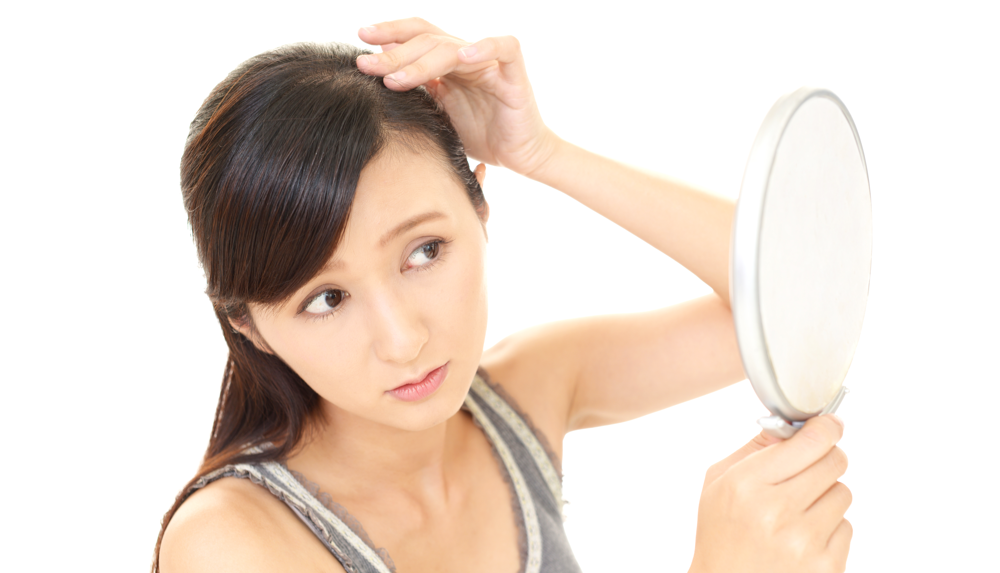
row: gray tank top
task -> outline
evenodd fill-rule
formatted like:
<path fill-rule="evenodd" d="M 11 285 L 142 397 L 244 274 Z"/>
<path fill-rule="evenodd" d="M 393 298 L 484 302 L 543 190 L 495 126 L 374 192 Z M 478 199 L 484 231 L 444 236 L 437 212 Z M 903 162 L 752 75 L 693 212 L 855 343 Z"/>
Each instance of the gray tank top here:
<path fill-rule="evenodd" d="M 463 406 L 486 435 L 505 471 L 505 478 L 512 489 L 515 512 L 518 523 L 522 573 L 579 573 L 580 569 L 573 555 L 563 528 L 561 478 L 543 441 L 499 387 L 489 383 L 485 371 L 481 370 L 476 374 Z M 341 506 L 319 491 L 317 487 L 279 462 L 229 465 L 204 476 L 194 483 L 187 494 L 223 477 L 244 478 L 264 487 L 281 500 L 299 517 L 329 550 L 348 573 L 394 573 L 395 568 L 387 551 L 376 548 L 359 523 Z M 261 450 L 255 445 L 247 453 Z"/>

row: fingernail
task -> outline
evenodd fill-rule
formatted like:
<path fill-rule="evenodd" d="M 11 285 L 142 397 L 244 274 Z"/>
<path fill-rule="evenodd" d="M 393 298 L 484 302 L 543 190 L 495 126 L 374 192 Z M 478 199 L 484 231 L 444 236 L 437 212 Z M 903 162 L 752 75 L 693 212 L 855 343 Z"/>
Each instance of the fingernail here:
<path fill-rule="evenodd" d="M 389 79 L 401 84 L 401 80 L 405 79 L 406 75 L 407 75 L 405 71 L 401 71 L 385 76 Z"/>
<path fill-rule="evenodd" d="M 835 414 L 829 414 L 829 416 L 843 428 L 845 427 L 843 420 L 840 417 Z"/>
<path fill-rule="evenodd" d="M 366 26 L 361 28 L 361 30 L 366 32 L 368 33 L 372 33 L 376 31 L 376 27 L 374 26 Z"/>
<path fill-rule="evenodd" d="M 469 45 L 459 50 L 465 58 L 470 58 L 476 55 L 478 49 L 473 45 Z"/>
<path fill-rule="evenodd" d="M 363 66 L 367 67 L 373 65 L 377 63 L 377 59 L 373 56 L 365 55 L 361 55 L 357 57 L 357 62 L 359 66 Z"/>

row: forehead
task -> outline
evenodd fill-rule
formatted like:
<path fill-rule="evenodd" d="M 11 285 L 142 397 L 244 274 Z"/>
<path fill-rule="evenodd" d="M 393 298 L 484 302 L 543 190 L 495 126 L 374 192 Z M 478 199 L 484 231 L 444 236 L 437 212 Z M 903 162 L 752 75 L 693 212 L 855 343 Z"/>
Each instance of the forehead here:
<path fill-rule="evenodd" d="M 406 220 L 428 212 L 439 211 L 452 220 L 474 212 L 464 187 L 439 153 L 431 148 L 422 151 L 410 145 L 394 144 L 387 147 L 362 170 L 345 233 L 337 250 L 364 245 L 376 246 L 380 237 L 387 231 Z"/>

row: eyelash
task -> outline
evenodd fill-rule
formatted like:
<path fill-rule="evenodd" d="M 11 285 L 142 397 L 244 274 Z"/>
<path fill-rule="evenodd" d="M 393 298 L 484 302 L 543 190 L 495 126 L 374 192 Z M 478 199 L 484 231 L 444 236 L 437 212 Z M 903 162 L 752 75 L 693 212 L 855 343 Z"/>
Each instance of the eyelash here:
<path fill-rule="evenodd" d="M 421 245 L 412 251 L 411 255 L 431 245 L 438 245 L 438 251 L 437 256 L 432 259 L 426 264 L 416 268 L 416 272 L 420 272 L 428 270 L 434 267 L 443 259 L 445 252 L 445 246 L 449 244 L 452 241 L 446 241 L 442 239 L 435 239 Z"/>
<path fill-rule="evenodd" d="M 450 240 L 436 239 L 421 245 L 412 251 L 411 255 L 431 245 L 438 244 L 438 255 L 428 263 L 422 266 L 416 268 L 415 272 L 421 272 L 434 267 L 444 258 L 445 252 L 444 247 L 452 242 Z M 344 306 L 344 302 L 350 295 L 345 292 L 345 295 L 341 302 L 331 311 L 326 313 L 308 317 L 312 321 L 324 321 L 338 314 Z M 341 289 L 326 289 L 305 301 L 299 310 L 299 314 L 304 314 L 306 309 L 313 301 L 331 291 L 341 291 Z"/>

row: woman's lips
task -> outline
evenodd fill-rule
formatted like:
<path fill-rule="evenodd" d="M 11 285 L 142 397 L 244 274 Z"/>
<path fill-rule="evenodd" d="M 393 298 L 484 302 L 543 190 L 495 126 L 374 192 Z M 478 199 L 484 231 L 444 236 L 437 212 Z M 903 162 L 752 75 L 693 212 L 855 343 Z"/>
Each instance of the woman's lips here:
<path fill-rule="evenodd" d="M 426 397 L 436 391 L 446 377 L 449 363 L 447 363 L 429 372 L 423 379 L 418 382 L 402 385 L 386 392 L 389 394 L 403 401 L 416 401 Z"/>

